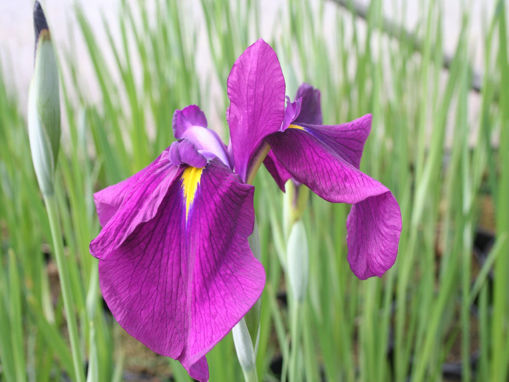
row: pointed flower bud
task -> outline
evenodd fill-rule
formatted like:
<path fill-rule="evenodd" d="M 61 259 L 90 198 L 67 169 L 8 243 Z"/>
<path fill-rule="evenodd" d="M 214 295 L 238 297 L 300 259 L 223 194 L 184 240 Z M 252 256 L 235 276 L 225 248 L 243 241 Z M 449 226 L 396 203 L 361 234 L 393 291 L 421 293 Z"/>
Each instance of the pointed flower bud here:
<path fill-rule="evenodd" d="M 28 109 L 28 129 L 33 162 L 39 185 L 43 194 L 48 195 L 53 193 L 53 181 L 61 134 L 60 123 L 59 87 L 57 63 L 47 23 L 40 3 L 36 0 L 34 8 L 35 52 L 35 61 L 34 74 L 30 85 Z"/>
<path fill-rule="evenodd" d="M 287 251 L 287 272 L 293 296 L 296 301 L 301 302 L 304 300 L 306 293 L 308 281 L 308 270 L 309 266 L 308 251 L 308 245 L 306 233 L 304 225 L 301 220 L 299 220 L 293 224 L 288 242 Z"/>
<path fill-rule="evenodd" d="M 238 324 L 233 327 L 232 332 L 233 338 L 238 359 L 240 364 L 246 381 L 257 381 L 256 368 L 256 360 L 255 353 L 250 334 L 244 319 L 242 319 Z"/>

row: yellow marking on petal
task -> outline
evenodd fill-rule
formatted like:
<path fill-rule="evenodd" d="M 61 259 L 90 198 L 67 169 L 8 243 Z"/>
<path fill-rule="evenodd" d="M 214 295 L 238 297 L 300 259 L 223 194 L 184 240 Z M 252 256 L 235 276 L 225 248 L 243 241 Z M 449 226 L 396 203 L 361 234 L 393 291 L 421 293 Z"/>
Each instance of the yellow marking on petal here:
<path fill-rule="evenodd" d="M 304 127 L 292 124 L 287 127 L 290 128 L 301 130 L 304 130 Z"/>
<path fill-rule="evenodd" d="M 185 200 L 186 204 L 186 221 L 187 219 L 190 207 L 192 204 L 196 194 L 203 170 L 203 168 L 199 168 L 188 166 L 183 172 L 181 177 L 182 181 L 182 187 Z"/>

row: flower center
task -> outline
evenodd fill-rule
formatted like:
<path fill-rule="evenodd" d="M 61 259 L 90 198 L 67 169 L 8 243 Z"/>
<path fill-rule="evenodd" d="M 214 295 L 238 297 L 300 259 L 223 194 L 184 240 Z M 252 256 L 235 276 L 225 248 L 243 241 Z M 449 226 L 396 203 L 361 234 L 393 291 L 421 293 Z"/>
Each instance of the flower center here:
<path fill-rule="evenodd" d="M 187 139 L 195 145 L 199 153 L 203 155 L 208 159 L 215 157 L 219 158 L 226 166 L 230 167 L 230 164 L 226 148 L 217 134 L 213 131 L 207 128 L 200 126 L 190 126 L 184 133 L 181 138 Z"/>
<path fill-rule="evenodd" d="M 194 200 L 202 174 L 204 168 L 198 168 L 190 166 L 183 171 L 181 178 L 182 180 L 182 185 L 183 193 L 186 205 L 186 221 L 187 221 L 189 210 Z"/>

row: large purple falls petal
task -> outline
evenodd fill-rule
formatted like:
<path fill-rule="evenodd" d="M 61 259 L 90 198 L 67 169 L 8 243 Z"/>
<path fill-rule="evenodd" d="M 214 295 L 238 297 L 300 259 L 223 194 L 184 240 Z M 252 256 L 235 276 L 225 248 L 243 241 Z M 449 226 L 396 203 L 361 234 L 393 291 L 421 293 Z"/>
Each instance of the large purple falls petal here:
<path fill-rule="evenodd" d="M 371 114 L 368 114 L 349 122 L 338 125 L 314 125 L 294 122 L 316 138 L 324 145 L 357 168 L 359 168 L 363 151 L 364 145 L 370 133 L 372 118 Z"/>
<path fill-rule="evenodd" d="M 103 256 L 96 252 L 95 256 L 100 258 L 99 264 L 100 284 L 103 295 L 114 317 L 128 333 L 157 353 L 178 359 L 194 379 L 208 381 L 208 370 L 205 354 L 226 335 L 254 304 L 260 296 L 265 282 L 265 274 L 262 266 L 250 250 L 247 239 L 253 229 L 254 220 L 253 199 L 254 187 L 239 183 L 238 177 L 218 160 L 214 158 L 200 173 L 196 190 L 192 194 L 193 198 L 187 213 L 181 168 L 168 185 L 162 180 L 167 187 L 152 218 L 142 222 Z M 122 224 L 116 217 L 121 216 L 128 221 L 139 221 L 134 215 L 144 214 L 143 210 L 124 201 L 99 235 L 111 236 L 103 231 L 120 231 Z M 130 192 L 136 194 L 148 186 L 137 181 Z M 116 223 L 120 228 L 112 227 Z"/>
<path fill-rule="evenodd" d="M 275 52 L 264 40 L 259 40 L 245 50 L 235 63 L 228 78 L 227 90 L 230 104 L 227 114 L 231 135 L 231 142 L 235 169 L 243 181 L 246 181 L 250 161 L 259 148 L 265 136 L 280 130 L 284 118 L 285 98 L 285 83 L 282 71 Z"/>
<path fill-rule="evenodd" d="M 388 191 L 379 195 L 373 196 L 353 205 L 347 220 L 347 232 L 348 260 L 352 270 L 358 278 L 364 279 L 374 276 L 381 277 L 394 264 L 398 250 L 399 239 L 402 226 L 400 208 L 392 192 Z"/>
<path fill-rule="evenodd" d="M 90 244 L 90 251 L 96 258 L 104 258 L 113 250 L 123 243 L 128 236 L 141 224 L 150 220 L 154 217 L 170 185 L 181 172 L 178 167 L 171 166 L 168 157 L 168 152 L 166 149 L 157 159 L 144 169 L 125 180 L 117 184 L 108 187 L 94 194 L 94 199 L 100 223 L 103 227 L 100 233 Z"/>
<path fill-rule="evenodd" d="M 267 139 L 272 148 L 272 152 L 279 163 L 299 182 L 307 185 L 310 189 L 321 197 L 331 202 L 354 204 L 348 219 L 347 228 L 348 260 L 355 275 L 362 280 L 374 276 L 382 276 L 395 262 L 401 228 L 401 217 L 399 207 L 393 195 L 385 186 L 358 170 L 364 140 L 352 145 L 351 137 L 356 135 L 355 131 L 348 131 L 348 124 L 337 127 L 319 127 L 289 128 L 284 132 L 271 135 Z M 365 134 L 358 138 L 363 138 Z"/>

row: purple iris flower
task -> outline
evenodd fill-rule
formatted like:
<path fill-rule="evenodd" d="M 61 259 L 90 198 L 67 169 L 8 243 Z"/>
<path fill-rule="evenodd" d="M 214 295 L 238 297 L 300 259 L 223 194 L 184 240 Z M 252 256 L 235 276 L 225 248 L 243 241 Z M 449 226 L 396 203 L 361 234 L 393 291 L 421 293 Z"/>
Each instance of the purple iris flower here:
<path fill-rule="evenodd" d="M 90 245 L 91 253 L 99 259 L 99 274 L 102 293 L 114 317 L 127 332 L 157 353 L 179 360 L 193 378 L 203 381 L 208 380 L 208 369 L 205 354 L 232 329 L 259 299 L 265 284 L 264 268 L 249 249 L 248 239 L 254 227 L 253 186 L 245 183 L 252 163 L 258 157 L 247 154 L 253 143 L 259 146 L 266 131 L 278 130 L 284 111 L 284 82 L 277 56 L 267 43 L 259 41 L 248 49 L 237 61 L 228 82 L 229 90 L 236 93 L 230 109 L 238 113 L 231 119 L 233 148 L 229 150 L 216 133 L 208 128 L 204 113 L 195 104 L 176 111 L 173 120 L 173 131 L 177 141 L 161 153 L 155 161 L 135 175 L 93 195 L 102 230 Z M 241 130 L 247 118 L 252 134 Z M 270 88 L 278 89 L 278 106 L 274 106 L 276 92 Z M 280 78 L 279 84 L 271 82 L 274 77 Z M 253 113 L 257 121 L 251 120 Z"/>
<path fill-rule="evenodd" d="M 235 64 L 228 80 L 228 93 L 231 103 L 227 115 L 231 132 L 231 145 L 235 167 L 242 179 L 246 179 L 246 169 L 257 155 L 268 153 L 264 161 L 265 165 L 283 191 L 285 182 L 291 178 L 307 186 L 319 196 L 330 202 L 353 204 L 347 223 L 348 260 L 354 274 L 361 279 L 382 275 L 395 263 L 401 229 L 401 216 L 398 203 L 389 189 L 359 170 L 362 151 L 371 128 L 371 115 L 366 115 L 351 122 L 339 125 L 323 125 L 319 91 L 307 84 L 300 85 L 294 103 L 288 101 L 285 109 L 285 82 L 279 64 L 271 58 L 276 55 L 269 46 L 259 41 L 249 48 Z M 258 70 L 251 70 L 255 62 Z"/>
<path fill-rule="evenodd" d="M 254 221 L 253 197 L 254 187 L 248 184 L 262 160 L 282 189 L 290 177 L 303 184 L 328 201 L 354 204 L 348 220 L 349 261 L 355 274 L 361 278 L 382 274 L 394 263 L 401 227 L 399 207 L 389 190 L 358 170 L 362 148 L 369 132 L 371 117 L 367 116 L 344 125 L 322 127 L 319 92 L 305 84 L 299 89 L 296 102 L 285 105 L 285 83 L 279 62 L 273 49 L 261 39 L 243 53 L 235 63 L 228 79 L 229 108 L 227 113 L 231 142 L 228 148 L 213 130 L 208 129 L 205 115 L 195 104 L 176 111 L 173 120 L 173 131 L 177 141 L 161 153 L 153 163 L 133 176 L 93 195 L 102 230 L 90 245 L 91 254 L 99 259 L 99 274 L 102 293 L 114 317 L 127 332 L 157 353 L 179 360 L 193 378 L 203 381 L 209 380 L 205 354 L 230 331 L 259 299 L 265 283 L 264 267 L 252 254 L 247 240 L 253 231 Z"/>
<path fill-rule="evenodd" d="M 298 183 L 306 185 L 315 193 L 329 202 L 353 204 L 347 220 L 347 234 L 348 260 L 353 273 L 361 279 L 377 276 L 381 277 L 395 263 L 402 224 L 399 206 L 390 190 L 378 181 L 361 172 L 359 168 L 364 144 L 370 132 L 372 119 L 370 114 L 340 125 L 323 125 L 319 90 L 315 89 L 306 83 L 298 88 L 295 102 L 288 101 L 283 123 L 279 131 L 270 135 L 265 138 L 271 149 L 264 161 L 266 167 L 282 190 L 286 181 L 291 178 Z"/>

